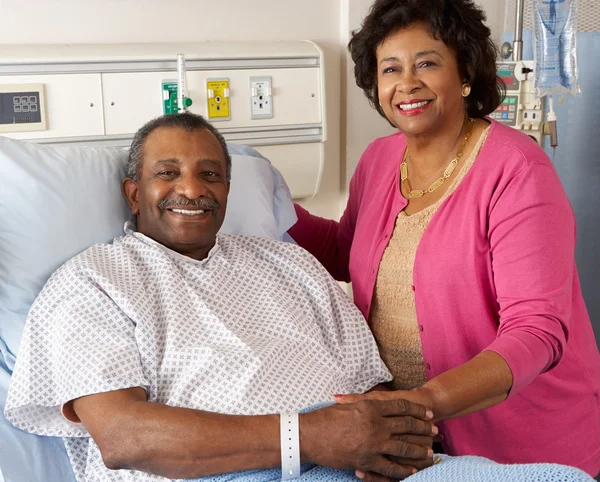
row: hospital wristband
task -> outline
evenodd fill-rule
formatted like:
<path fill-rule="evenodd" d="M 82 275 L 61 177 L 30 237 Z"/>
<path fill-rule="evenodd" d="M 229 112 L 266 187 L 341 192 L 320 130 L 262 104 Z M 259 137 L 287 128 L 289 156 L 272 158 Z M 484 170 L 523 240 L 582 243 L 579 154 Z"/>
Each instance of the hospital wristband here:
<path fill-rule="evenodd" d="M 282 471 L 282 480 L 289 480 L 298 478 L 300 475 L 299 418 L 297 413 L 292 414 L 280 414 L 280 427 L 281 449 Z"/>

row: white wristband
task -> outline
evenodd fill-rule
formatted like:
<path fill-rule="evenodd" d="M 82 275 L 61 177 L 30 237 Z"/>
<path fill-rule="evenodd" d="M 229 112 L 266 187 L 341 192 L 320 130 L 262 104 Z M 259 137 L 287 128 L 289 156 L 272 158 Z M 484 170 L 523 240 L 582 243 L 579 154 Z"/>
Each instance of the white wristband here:
<path fill-rule="evenodd" d="M 281 454 L 282 466 L 282 480 L 289 480 L 298 478 L 300 475 L 299 419 L 297 413 L 292 414 L 280 414 L 280 421 Z"/>

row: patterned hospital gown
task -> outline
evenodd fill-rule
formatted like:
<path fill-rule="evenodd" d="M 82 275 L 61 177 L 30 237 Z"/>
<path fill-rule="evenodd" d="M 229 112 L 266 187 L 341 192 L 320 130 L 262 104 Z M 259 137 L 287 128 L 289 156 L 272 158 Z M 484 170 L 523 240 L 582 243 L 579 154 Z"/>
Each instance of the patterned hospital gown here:
<path fill-rule="evenodd" d="M 61 414 L 62 404 L 85 395 L 133 387 L 144 387 L 149 401 L 221 413 L 254 415 L 295 411 L 332 398 L 332 394 L 361 392 L 392 378 L 379 356 L 376 345 L 363 317 L 315 258 L 296 245 L 253 237 L 221 235 L 206 259 L 199 261 L 178 254 L 137 232 L 115 239 L 112 244 L 95 245 L 66 263 L 52 275 L 30 311 L 5 409 L 6 417 L 17 427 L 36 434 L 63 437 L 78 481 L 139 481 L 167 479 L 135 471 L 109 471 L 104 465 L 98 448 L 82 425 L 69 422 Z"/>

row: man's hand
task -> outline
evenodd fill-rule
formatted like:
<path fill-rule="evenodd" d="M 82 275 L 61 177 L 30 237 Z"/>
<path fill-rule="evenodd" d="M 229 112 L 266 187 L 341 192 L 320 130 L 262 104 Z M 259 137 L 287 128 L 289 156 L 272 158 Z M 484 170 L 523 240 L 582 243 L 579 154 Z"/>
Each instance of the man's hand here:
<path fill-rule="evenodd" d="M 431 421 L 434 415 L 423 406 L 400 399 L 392 400 L 366 400 L 355 403 L 336 405 L 300 415 L 300 439 L 301 457 L 303 461 L 340 469 L 355 469 L 367 475 L 378 474 L 386 478 L 403 479 L 415 473 L 417 469 L 428 467 L 433 463 L 431 445 L 432 438 L 438 431 Z"/>

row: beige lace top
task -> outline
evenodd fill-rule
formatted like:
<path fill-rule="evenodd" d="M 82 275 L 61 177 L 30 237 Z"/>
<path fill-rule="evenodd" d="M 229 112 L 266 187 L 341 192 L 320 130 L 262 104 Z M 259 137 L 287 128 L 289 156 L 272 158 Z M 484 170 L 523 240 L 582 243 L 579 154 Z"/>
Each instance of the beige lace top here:
<path fill-rule="evenodd" d="M 489 133 L 489 126 L 481 136 L 471 154 L 462 165 L 458 174 L 440 200 L 420 211 L 409 216 L 403 211 L 399 212 L 392 236 L 380 262 L 374 293 L 370 317 L 370 325 L 379 347 L 381 357 L 390 370 L 394 378 L 390 384 L 393 389 L 409 390 L 423 385 L 427 381 L 416 313 L 414 293 L 412 287 L 413 269 L 416 251 L 425 230 L 434 214 L 445 199 L 451 195 L 470 169 Z"/>

